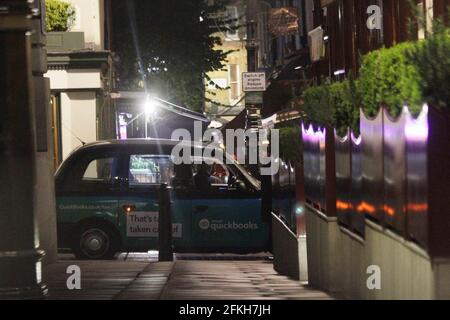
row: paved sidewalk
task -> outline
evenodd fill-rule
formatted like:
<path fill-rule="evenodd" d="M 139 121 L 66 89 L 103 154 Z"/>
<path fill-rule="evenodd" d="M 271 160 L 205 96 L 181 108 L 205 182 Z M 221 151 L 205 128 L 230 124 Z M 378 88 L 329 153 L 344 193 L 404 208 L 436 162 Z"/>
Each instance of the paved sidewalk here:
<path fill-rule="evenodd" d="M 264 260 L 224 261 L 192 260 L 180 260 L 173 262 L 163 263 L 146 260 L 142 255 L 129 260 L 99 261 L 86 261 L 64 260 L 45 268 L 44 279 L 49 288 L 49 299 L 64 300 L 90 299 L 97 300 L 160 300 L 242 300 L 267 299 L 271 300 L 331 299 L 327 294 L 306 287 L 298 282 L 279 275 L 274 271 L 272 262 Z M 81 269 L 81 290 L 68 290 L 66 284 L 67 279 L 70 275 L 66 274 L 66 270 L 69 265 L 78 265 Z"/>
<path fill-rule="evenodd" d="M 274 271 L 272 263 L 268 261 L 177 261 L 174 266 L 169 281 L 165 287 L 161 298 L 167 300 L 182 300 L 186 299 L 199 300 L 206 300 L 210 299 L 217 300 L 277 300 L 330 299 L 330 297 L 322 292 L 307 288 L 300 283 L 280 275 Z"/>

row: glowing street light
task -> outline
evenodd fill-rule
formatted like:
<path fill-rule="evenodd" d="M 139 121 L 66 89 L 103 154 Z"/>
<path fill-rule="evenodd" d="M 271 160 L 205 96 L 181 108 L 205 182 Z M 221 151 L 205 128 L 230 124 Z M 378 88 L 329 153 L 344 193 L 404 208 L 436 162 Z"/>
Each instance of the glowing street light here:
<path fill-rule="evenodd" d="M 155 113 L 158 102 L 154 99 L 149 96 L 147 96 L 144 106 L 145 112 L 147 119 L 153 116 Z"/>
<path fill-rule="evenodd" d="M 149 96 L 148 95 L 144 104 L 145 122 L 145 138 L 148 138 L 148 126 L 150 118 L 152 118 L 156 112 L 157 104 L 158 106 L 158 101 L 153 98 L 152 98 Z"/>

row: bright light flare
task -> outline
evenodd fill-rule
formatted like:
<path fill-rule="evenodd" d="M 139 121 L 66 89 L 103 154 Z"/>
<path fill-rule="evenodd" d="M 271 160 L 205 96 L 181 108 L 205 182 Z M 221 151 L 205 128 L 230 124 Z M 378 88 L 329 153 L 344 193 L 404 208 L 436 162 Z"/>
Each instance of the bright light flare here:
<path fill-rule="evenodd" d="M 156 112 L 158 101 L 148 96 L 144 104 L 144 110 L 147 119 L 153 117 Z"/>

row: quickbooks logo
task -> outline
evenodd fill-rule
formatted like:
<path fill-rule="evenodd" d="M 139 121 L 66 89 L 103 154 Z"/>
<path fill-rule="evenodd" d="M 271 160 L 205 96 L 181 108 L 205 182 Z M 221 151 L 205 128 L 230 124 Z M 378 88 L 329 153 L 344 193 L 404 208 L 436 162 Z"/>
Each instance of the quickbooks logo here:
<path fill-rule="evenodd" d="M 210 224 L 209 220 L 205 219 L 201 219 L 203 220 L 200 220 L 199 225 L 200 229 L 204 230 L 208 230 L 210 226 Z"/>
<path fill-rule="evenodd" d="M 255 230 L 259 229 L 257 224 L 252 222 L 244 223 L 240 223 L 233 221 L 226 222 L 220 221 L 214 221 L 210 222 L 210 221 L 206 219 L 202 219 L 201 221 L 200 219 L 199 225 L 200 229 L 205 230 L 210 230 L 214 231 L 223 230 Z"/>

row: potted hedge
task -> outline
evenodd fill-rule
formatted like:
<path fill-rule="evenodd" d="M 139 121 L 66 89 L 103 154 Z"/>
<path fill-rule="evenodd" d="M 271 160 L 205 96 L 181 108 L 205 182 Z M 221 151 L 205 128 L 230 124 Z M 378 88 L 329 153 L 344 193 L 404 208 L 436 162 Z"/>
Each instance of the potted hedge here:
<path fill-rule="evenodd" d="M 72 32 L 70 31 L 76 20 L 76 12 L 74 6 L 67 2 L 60 0 L 45 0 L 46 8 L 46 26 L 48 34 L 47 46 L 50 52 L 64 52 L 74 50 L 81 50 L 85 49 L 85 45 L 84 32 Z"/>
<path fill-rule="evenodd" d="M 47 32 L 66 32 L 70 30 L 74 23 L 76 18 L 76 14 L 75 9 L 71 4 L 64 1 L 58 0 L 45 0 L 46 10 L 46 26 Z"/>

